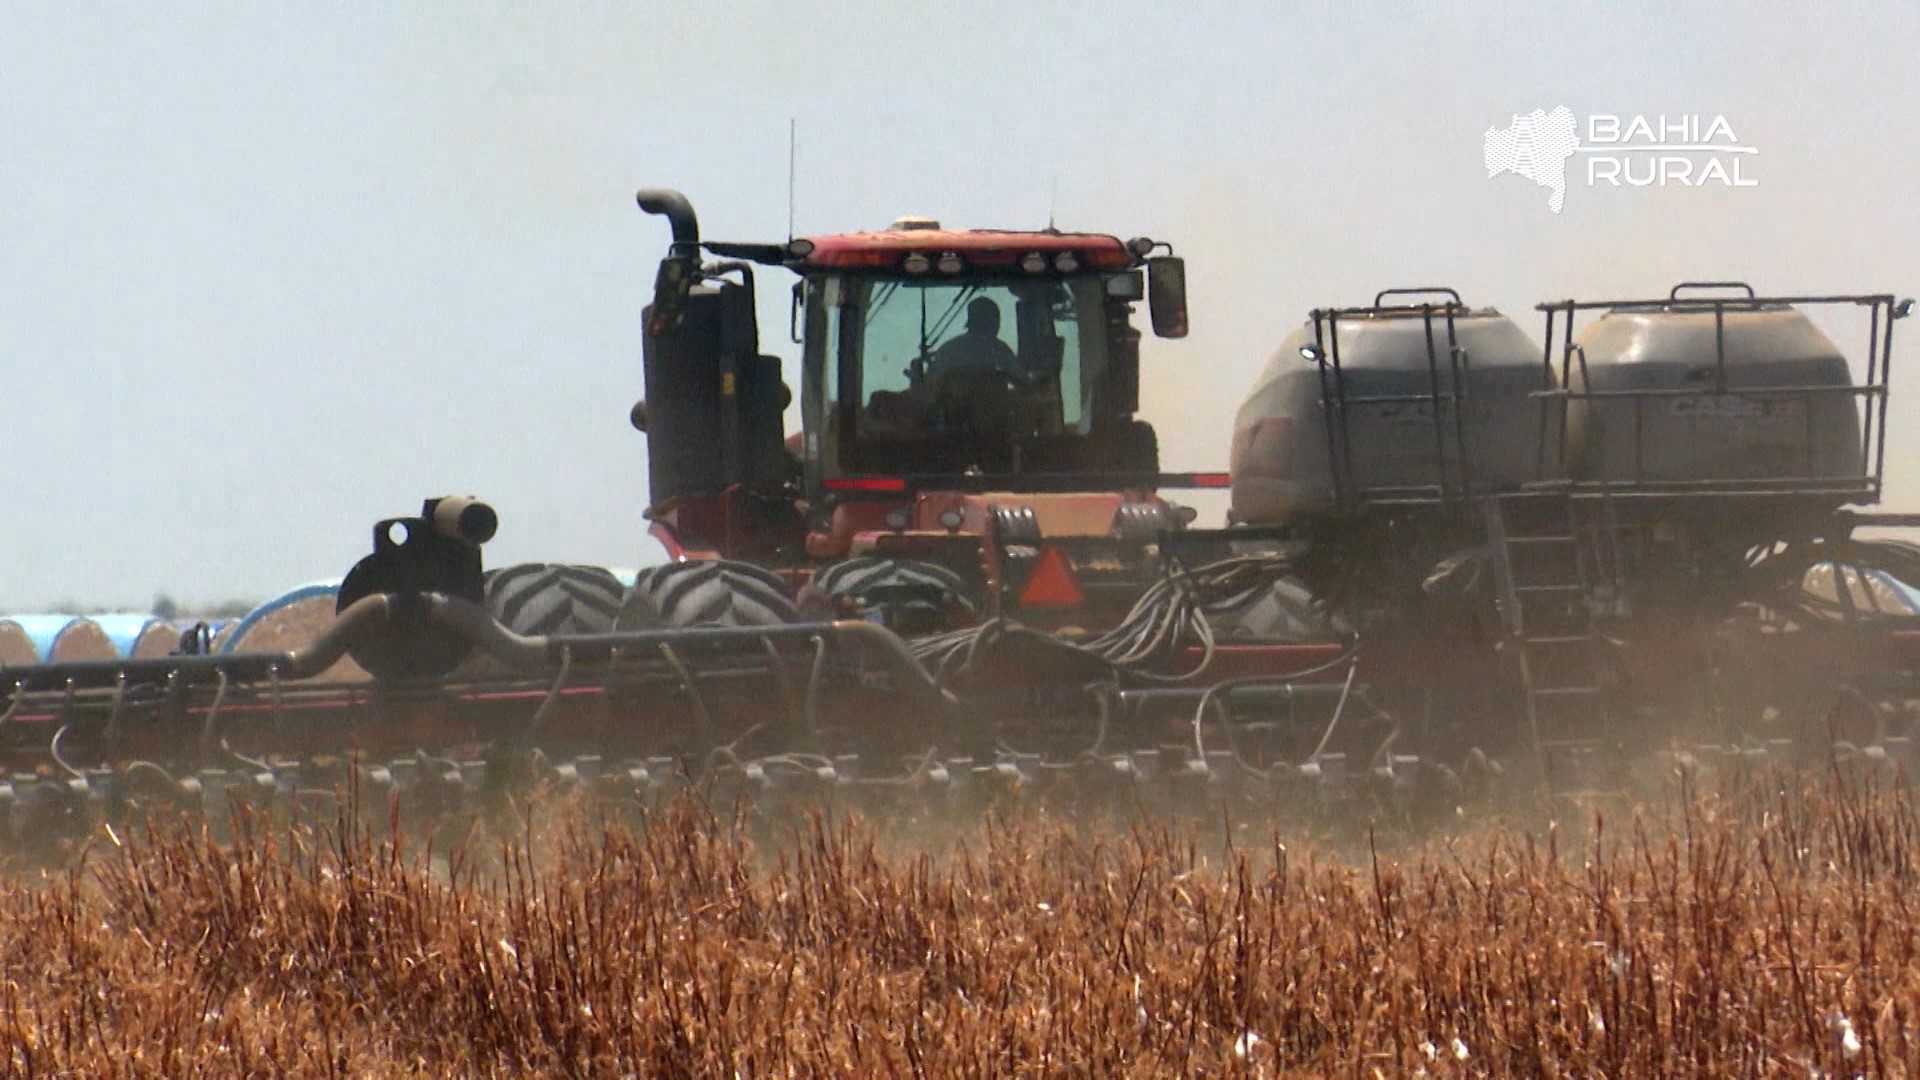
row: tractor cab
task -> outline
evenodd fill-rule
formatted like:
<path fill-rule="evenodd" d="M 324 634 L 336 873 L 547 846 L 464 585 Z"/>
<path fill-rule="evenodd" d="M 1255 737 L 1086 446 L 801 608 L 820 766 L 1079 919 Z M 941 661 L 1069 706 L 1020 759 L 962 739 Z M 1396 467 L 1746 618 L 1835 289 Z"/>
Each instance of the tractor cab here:
<path fill-rule="evenodd" d="M 1151 428 L 1133 416 L 1138 406 L 1139 335 L 1131 323 L 1132 306 L 1146 297 L 1148 272 L 1159 278 L 1162 297 L 1179 293 L 1177 260 L 1149 259 L 1156 243 L 1092 234 L 944 230 L 924 219 L 902 221 L 890 230 L 795 241 L 796 303 L 802 315 L 804 455 L 809 497 L 816 501 L 862 477 L 902 478 L 917 488 L 970 477 L 1016 491 L 1053 477 L 1109 472 L 1155 473 L 1159 466 Z M 1185 334 L 1185 307 L 1169 298 L 1157 305 L 1156 329 L 1166 337 Z"/>
<path fill-rule="evenodd" d="M 793 565 L 825 555 L 822 535 L 844 531 L 843 504 L 864 504 L 860 517 L 948 492 L 1151 492 L 1160 481 L 1157 442 L 1151 426 L 1138 419 L 1139 333 L 1131 324 L 1135 304 L 1147 301 L 1155 334 L 1176 339 L 1187 334 L 1184 265 L 1162 242 L 1085 233 L 945 229 L 929 219 L 903 218 L 887 229 L 763 244 L 701 241 L 691 206 L 676 191 L 641 191 L 641 208 L 668 217 L 674 241 L 659 271 L 646 319 L 646 400 L 633 410 L 634 424 L 648 434 L 653 517 L 670 547 Z M 757 267 L 784 267 L 795 274 L 791 334 L 802 350 L 801 434 L 787 438 L 781 416 L 793 399 L 776 358 L 760 354 L 754 289 Z"/>

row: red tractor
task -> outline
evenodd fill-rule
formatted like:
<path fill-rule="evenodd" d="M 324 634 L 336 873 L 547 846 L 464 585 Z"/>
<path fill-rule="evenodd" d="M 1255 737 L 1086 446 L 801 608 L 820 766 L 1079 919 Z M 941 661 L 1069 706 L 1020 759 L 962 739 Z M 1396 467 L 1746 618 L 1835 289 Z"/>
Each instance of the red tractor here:
<path fill-rule="evenodd" d="M 785 613 L 763 595 L 767 569 L 777 572 L 813 609 L 867 617 L 908 632 L 926 632 L 1002 615 L 1047 625 L 1113 621 L 1134 602 L 1155 566 L 1142 552 L 1193 516 L 1156 494 L 1167 489 L 1227 486 L 1226 474 L 1163 474 L 1153 427 L 1138 418 L 1139 334 L 1130 321 L 1136 303 L 1148 299 L 1157 336 L 1180 339 L 1188 332 L 1183 263 L 1161 242 L 1086 233 L 946 229 L 926 219 L 902 219 L 886 230 L 804 238 L 780 244 L 702 242 L 692 206 L 677 191 L 645 190 L 637 198 L 643 210 L 667 217 L 674 235 L 645 318 L 646 397 L 632 416 L 649 441 L 652 532 L 673 559 L 725 561 L 706 573 L 741 598 L 721 621 L 749 621 Z M 801 432 L 787 437 L 782 419 L 792 399 L 778 359 L 761 353 L 756 323 L 755 268 L 768 265 L 794 271 L 792 334 L 801 347 Z M 676 626 L 722 615 L 712 604 L 685 613 L 665 602 L 653 614 Z"/>
<path fill-rule="evenodd" d="M 641 209 L 668 218 L 673 236 L 645 316 L 646 397 L 631 414 L 649 444 L 652 534 L 670 561 L 639 572 L 614 629 L 624 632 L 767 626 L 836 618 L 876 623 L 898 634 L 946 690 L 961 692 L 984 726 L 1000 725 L 1002 746 L 1045 741 L 1038 714 L 1077 728 L 1065 743 L 1084 746 L 1086 732 L 1122 714 L 1147 745 L 1205 746 L 1194 714 L 1270 713 L 1262 691 L 1280 687 L 1289 721 L 1272 734 L 1298 759 L 1313 745 L 1337 758 L 1344 748 L 1325 738 L 1350 643 L 1324 619 L 1261 529 L 1190 529 L 1197 515 L 1161 492 L 1229 487 L 1227 473 L 1162 472 L 1154 427 L 1139 417 L 1140 349 L 1132 311 L 1145 299 L 1158 337 L 1187 335 L 1184 263 L 1162 242 L 1094 233 L 947 229 L 928 219 L 903 218 L 887 229 L 765 243 L 703 242 L 691 204 L 673 190 L 641 190 Z M 791 339 L 801 345 L 800 433 L 782 430 L 792 395 L 776 358 L 761 354 L 756 319 L 756 267 L 793 271 Z"/>

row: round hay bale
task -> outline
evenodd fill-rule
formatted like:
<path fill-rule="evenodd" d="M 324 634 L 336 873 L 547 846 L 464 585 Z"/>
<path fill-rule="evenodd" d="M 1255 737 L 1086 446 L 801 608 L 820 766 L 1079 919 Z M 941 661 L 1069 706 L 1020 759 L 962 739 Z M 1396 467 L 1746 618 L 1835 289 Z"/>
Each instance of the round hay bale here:
<path fill-rule="evenodd" d="M 47 662 L 55 637 L 73 620 L 73 616 L 52 614 L 21 614 L 10 617 L 10 621 L 21 628 L 31 642 L 35 663 Z"/>
<path fill-rule="evenodd" d="M 228 630 L 224 630 L 215 637 L 215 654 L 280 653 L 298 650 L 313 642 L 336 622 L 335 606 L 340 583 L 338 579 L 301 586 L 288 591 L 257 606 Z M 366 672 L 349 658 L 344 657 L 315 680 L 330 682 L 367 680 Z"/>
<path fill-rule="evenodd" d="M 15 616 L 13 621 L 23 628 L 33 643 L 36 657 L 40 662 L 51 663 L 116 659 L 117 655 L 111 640 L 98 624 L 88 618 L 62 614 Z"/>
<path fill-rule="evenodd" d="M 118 654 L 110 637 L 92 618 L 81 617 L 74 620 L 60 633 L 54 643 L 50 659 L 57 663 L 117 659 Z"/>
<path fill-rule="evenodd" d="M 92 616 L 91 620 L 105 633 L 114 648 L 116 657 L 127 658 L 134 656 L 139 639 L 151 626 L 160 621 L 150 614 L 107 614 Z"/>
<path fill-rule="evenodd" d="M 182 637 L 191 624 L 181 625 L 147 614 L 117 614 L 92 617 L 113 643 L 117 656 L 130 659 L 145 659 L 166 657 L 179 651 Z"/>
<path fill-rule="evenodd" d="M 234 619 L 210 622 L 210 654 L 219 654 L 227 651 L 226 647 L 240 624 L 240 620 Z"/>
<path fill-rule="evenodd" d="M 33 640 L 19 623 L 10 619 L 0 620 L 0 667 L 11 667 L 35 664 L 39 658 Z"/>
<path fill-rule="evenodd" d="M 164 620 L 154 619 L 146 626 L 132 644 L 131 657 L 141 659 L 166 657 L 179 651 L 183 635 L 190 629 L 192 624 L 178 624 Z"/>

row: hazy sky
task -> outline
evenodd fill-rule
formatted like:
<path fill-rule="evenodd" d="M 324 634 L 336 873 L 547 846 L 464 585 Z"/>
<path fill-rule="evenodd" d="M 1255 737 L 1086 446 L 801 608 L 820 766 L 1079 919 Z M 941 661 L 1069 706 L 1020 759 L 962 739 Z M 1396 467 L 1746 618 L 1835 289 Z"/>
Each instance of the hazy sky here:
<path fill-rule="evenodd" d="M 162 590 L 195 602 L 257 596 L 343 571 L 367 549 L 369 525 L 449 490 L 485 496 L 503 515 L 489 560 L 633 561 L 645 502 L 644 448 L 626 413 L 641 389 L 638 319 L 668 233 L 631 202 L 638 186 L 675 185 L 693 198 L 709 238 L 784 238 L 787 119 L 799 123 L 798 221 L 802 233 L 871 227 L 914 212 L 957 225 L 1042 226 L 1056 185 L 1059 225 L 1168 239 L 1189 260 L 1194 332 L 1185 342 L 1147 342 L 1143 393 L 1170 468 L 1223 467 L 1231 410 L 1272 348 L 1314 305 L 1361 302 L 1383 286 L 1445 282 L 1516 315 L 1536 337 L 1538 300 L 1661 292 L 1676 279 L 1745 277 L 1766 291 L 1920 291 L 1920 138 L 1920 6 L 1595 4 L 1555 16 L 1542 4 L 1399 5 L 1144 3 L 454 5 L 31 4 L 0 2 L 0 455 L 10 479 L 0 506 L 0 611 L 69 599 L 140 606 Z M 1563 213 L 1525 179 L 1484 175 L 1481 133 L 1529 110 L 1563 105 L 1583 114 L 1723 114 L 1753 157 L 1754 189 L 1588 189 L 1574 161 Z M 1896 368 L 1891 503 L 1920 509 L 1920 385 Z M 782 289 L 763 289 L 770 349 L 787 355 Z M 1897 359 L 1920 363 L 1916 320 Z"/>

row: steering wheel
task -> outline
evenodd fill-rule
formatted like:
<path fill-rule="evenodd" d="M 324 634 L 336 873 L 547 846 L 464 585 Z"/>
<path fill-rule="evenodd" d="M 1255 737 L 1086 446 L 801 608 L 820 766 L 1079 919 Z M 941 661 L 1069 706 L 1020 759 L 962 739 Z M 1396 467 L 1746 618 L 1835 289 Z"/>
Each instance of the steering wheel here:
<path fill-rule="evenodd" d="M 950 368 L 930 375 L 930 387 L 935 400 L 942 403 L 977 399 L 990 395 L 1014 393 L 1028 385 L 1017 372 L 1001 368 Z"/>
<path fill-rule="evenodd" d="M 931 398 L 935 411 L 949 426 L 967 428 L 981 435 L 988 435 L 1011 423 L 1022 384 L 1015 373 L 1000 368 L 959 368 L 936 373 L 930 379 Z"/>

